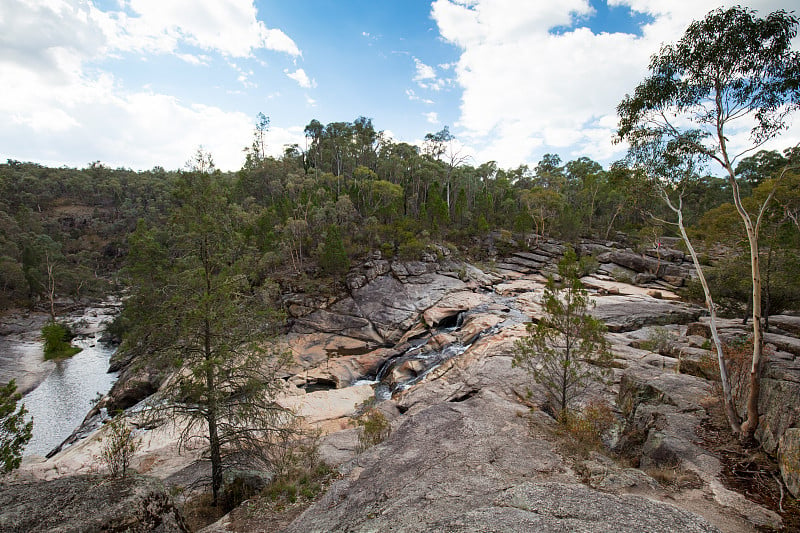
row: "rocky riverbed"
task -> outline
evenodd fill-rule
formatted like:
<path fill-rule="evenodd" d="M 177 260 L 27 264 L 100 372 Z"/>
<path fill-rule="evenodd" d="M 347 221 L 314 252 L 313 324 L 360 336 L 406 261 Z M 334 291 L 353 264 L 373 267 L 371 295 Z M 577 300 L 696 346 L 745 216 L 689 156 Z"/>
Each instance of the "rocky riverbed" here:
<path fill-rule="evenodd" d="M 387 261 L 377 256 L 347 274 L 347 294 L 335 299 L 300 294 L 287 295 L 285 302 L 294 324 L 284 340 L 296 359 L 287 396 L 283 400 L 325 433 L 320 450 L 323 459 L 338 468 L 342 478 L 288 527 L 287 531 L 749 531 L 783 527 L 781 515 L 724 486 L 723 459 L 702 445 L 700 429 L 708 420 L 714 389 L 713 357 L 701 308 L 680 301 L 675 291 L 692 276 L 691 266 L 680 251 L 667 248 L 645 255 L 612 243 L 583 243 L 578 252 L 595 256 L 600 266 L 583 280 L 597 303 L 593 313 L 607 324 L 615 360 L 612 380 L 589 391 L 585 401 L 604 400 L 614 407 L 618 430 L 605 436 L 606 447 L 577 454 L 543 407 L 544 393 L 523 370 L 512 367 L 514 341 L 525 334 L 525 321 L 539 317 L 543 283 L 564 250 L 559 242 L 541 242 L 537 247 L 479 267 L 447 258 L 447 250 L 418 262 Z M 800 379 L 800 325 L 796 317 L 771 317 L 776 330 L 766 338 L 771 346 L 762 410 L 766 415 L 758 436 L 767 451 L 779 458 L 786 485 L 795 491 L 800 417 L 795 407 Z M 132 467 L 171 486 L 191 482 L 202 450 L 176 451 L 174 428 L 140 429 L 137 438 L 142 442 Z M 29 462 L 15 475 L 19 480 L 46 480 L 97 472 L 101 431 L 46 461 Z M 358 438 L 350 420 L 360 403 L 377 395 L 394 431 L 384 442 L 358 455 Z M 158 375 L 122 361 L 123 374 L 104 404 L 129 408 L 159 387 Z M 732 338 L 747 332 L 737 321 L 726 321 L 722 335 Z M 207 531 L 230 531 L 234 524 L 226 517 Z M 682 484 L 664 484 L 664 471 L 689 481 Z M 621 448 L 629 452 L 627 463 L 616 459 Z"/>

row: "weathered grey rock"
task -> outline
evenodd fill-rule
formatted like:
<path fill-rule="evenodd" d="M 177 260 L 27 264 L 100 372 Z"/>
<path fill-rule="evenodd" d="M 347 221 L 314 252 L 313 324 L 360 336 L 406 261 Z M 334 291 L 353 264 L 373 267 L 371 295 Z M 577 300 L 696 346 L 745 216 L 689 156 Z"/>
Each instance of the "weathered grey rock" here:
<path fill-rule="evenodd" d="M 293 328 L 294 332 L 303 334 L 319 332 L 330 333 L 376 343 L 383 343 L 383 338 L 372 322 L 362 316 L 344 312 L 346 306 L 351 303 L 352 299 L 346 298 L 340 305 L 338 312 L 323 309 L 319 309 L 305 316 L 296 319 Z M 359 309 L 354 309 L 348 311 L 359 314 Z"/>
<path fill-rule="evenodd" d="M 612 263 L 624 267 L 637 273 L 647 273 L 655 275 L 656 277 L 671 276 L 685 278 L 689 276 L 688 268 L 673 264 L 663 257 L 661 260 L 625 250 L 615 250 L 598 256 L 598 261 L 602 263 Z"/>
<path fill-rule="evenodd" d="M 0 484 L 0 530 L 10 532 L 57 532 L 61 533 L 78 532 L 124 531 L 137 532 L 179 532 L 187 531 L 183 518 L 160 483 L 150 478 L 136 477 L 120 480 L 83 476 L 70 476 L 48 481 Z"/>
<path fill-rule="evenodd" d="M 800 404 L 798 400 L 800 396 L 800 372 L 797 368 L 798 364 L 793 361 L 775 358 L 770 358 L 765 362 L 764 375 L 761 381 L 761 391 L 759 402 L 760 421 L 756 433 L 756 437 L 767 452 L 774 455 L 778 450 L 778 444 L 785 432 L 790 428 L 800 426 Z"/>
<path fill-rule="evenodd" d="M 438 403 L 412 415 L 406 414 L 402 423 L 386 441 L 364 453 L 353 466 L 346 478 L 335 483 L 321 500 L 310 507 L 285 531 L 292 532 L 355 531 L 443 531 L 439 524 L 475 509 L 489 505 L 507 489 L 529 478 L 542 476 L 563 481 L 571 478 L 560 457 L 546 440 L 530 438 L 527 419 L 515 415 L 521 407 L 485 391 L 462 401 Z"/>
<path fill-rule="evenodd" d="M 386 343 L 398 341 L 417 319 L 419 314 L 437 302 L 445 295 L 451 292 L 465 290 L 467 285 L 461 280 L 429 272 L 420 276 L 409 276 L 404 284 L 393 276 L 381 276 L 362 287 L 353 291 L 352 297 L 362 316 L 368 317 Z"/>
<path fill-rule="evenodd" d="M 764 342 L 772 345 L 779 350 L 790 353 L 795 356 L 800 356 L 800 339 L 793 337 L 772 333 L 764 333 Z"/>
<path fill-rule="evenodd" d="M 593 316 L 603 321 L 611 332 L 628 331 L 651 325 L 683 324 L 694 321 L 704 312 L 701 308 L 687 304 L 640 296 L 622 296 L 610 295 L 596 298 L 596 307 L 590 312 Z"/>
<path fill-rule="evenodd" d="M 462 516 L 451 516 L 434 524 L 433 530 L 453 532 L 568 532 L 588 533 L 603 532 L 636 533 L 644 531 L 652 533 L 669 533 L 677 531 L 712 533 L 720 531 L 698 516 L 664 503 L 637 496 L 627 495 L 620 496 L 597 491 L 582 485 L 547 482 L 537 483 L 527 482 L 507 490 L 489 506 L 470 511 Z"/>
<path fill-rule="evenodd" d="M 422 317 L 425 323 L 431 327 L 436 326 L 446 319 L 456 316 L 460 313 L 476 307 L 481 304 L 489 301 L 488 295 L 484 294 L 476 293 L 472 291 L 458 291 L 446 295 L 432 306 L 424 311 Z"/>
<path fill-rule="evenodd" d="M 788 428 L 781 437 L 778 448 L 778 462 L 783 480 L 791 494 L 796 498 L 800 497 L 800 428 Z"/>
<path fill-rule="evenodd" d="M 770 325 L 790 333 L 800 336 L 800 316 L 778 315 L 773 315 L 769 317 Z"/>
<path fill-rule="evenodd" d="M 552 262 L 553 258 L 551 254 L 544 254 L 528 252 L 515 252 L 509 260 L 513 262 L 513 259 L 520 259 L 539 265 L 546 263 Z"/>
<path fill-rule="evenodd" d="M 677 349 L 677 355 L 680 362 L 678 370 L 682 373 L 692 375 L 708 380 L 716 381 L 720 380 L 718 364 L 715 354 L 709 350 L 688 346 L 684 346 Z"/>
<path fill-rule="evenodd" d="M 635 279 L 637 272 L 614 263 L 602 263 L 599 268 L 598 271 L 605 273 L 620 281 L 631 282 Z"/>

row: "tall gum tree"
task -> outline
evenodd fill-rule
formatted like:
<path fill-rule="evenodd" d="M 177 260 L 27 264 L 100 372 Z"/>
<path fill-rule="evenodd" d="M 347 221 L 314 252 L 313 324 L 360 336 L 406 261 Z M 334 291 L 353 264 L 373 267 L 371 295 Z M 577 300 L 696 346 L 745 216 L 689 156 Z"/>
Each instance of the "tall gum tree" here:
<path fill-rule="evenodd" d="M 683 159 L 715 163 L 726 175 L 736 209 L 747 235 L 749 245 L 753 296 L 753 353 L 750 371 L 750 390 L 746 407 L 746 419 L 741 427 L 741 439 L 746 440 L 752 438 L 759 423 L 758 405 L 763 354 L 761 295 L 758 231 L 769 197 L 755 215 L 749 213 L 742 204 L 741 192 L 733 169 L 738 159 L 758 149 L 786 129 L 787 117 L 800 107 L 800 53 L 792 49 L 792 39 L 796 36 L 798 20 L 793 14 L 780 10 L 760 18 L 751 10 L 737 6 L 710 12 L 703 20 L 692 23 L 678 43 L 664 46 L 650 61 L 650 75 L 622 100 L 617 109 L 619 117 L 618 139 L 629 142 L 632 158 L 637 159 L 639 153 L 650 154 L 653 146 L 661 147 L 661 151 Z M 737 152 L 731 149 L 729 137 L 750 128 L 749 143 Z"/>

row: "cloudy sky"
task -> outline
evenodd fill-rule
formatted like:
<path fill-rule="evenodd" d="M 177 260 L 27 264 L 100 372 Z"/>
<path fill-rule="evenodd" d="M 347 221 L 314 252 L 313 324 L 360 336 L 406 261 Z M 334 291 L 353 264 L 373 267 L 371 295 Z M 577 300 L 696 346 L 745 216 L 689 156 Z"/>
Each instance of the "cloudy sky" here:
<path fill-rule="evenodd" d="M 211 152 L 220 169 L 240 169 L 259 111 L 270 117 L 269 149 L 278 154 L 288 142 L 305 146 L 303 127 L 315 118 L 321 122 L 350 121 L 364 115 L 398 141 L 415 142 L 447 125 L 476 164 L 493 159 L 505 167 L 537 163 L 545 153 L 558 153 L 564 161 L 586 155 L 606 165 L 624 155 L 624 147 L 611 145 L 617 103 L 645 76 L 650 56 L 663 44 L 678 40 L 689 23 L 717 7 L 738 2 L 699 0 L 293 0 L 1 0 L 0 15 L 0 158 L 81 167 L 98 160 L 113 167 L 147 169 L 157 165 L 170 169 L 182 168 L 199 145 Z M 748 5 L 762 13 L 791 8 L 792 0 L 752 0 Z M 782 148 L 800 142 L 800 124 L 793 126 L 773 147 Z"/>

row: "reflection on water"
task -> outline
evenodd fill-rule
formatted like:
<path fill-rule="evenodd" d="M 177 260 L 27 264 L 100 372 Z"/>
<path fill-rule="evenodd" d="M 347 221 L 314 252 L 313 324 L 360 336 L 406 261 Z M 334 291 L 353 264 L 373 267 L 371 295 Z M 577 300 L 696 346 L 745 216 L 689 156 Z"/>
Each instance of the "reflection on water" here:
<path fill-rule="evenodd" d="M 83 316 L 89 323 L 91 332 L 76 339 L 72 342 L 84 350 L 69 359 L 57 362 L 54 370 L 39 386 L 22 398 L 25 406 L 34 419 L 33 436 L 24 451 L 25 455 L 45 455 L 68 437 L 82 422 L 98 396 L 107 393 L 118 376 L 107 372 L 110 358 L 116 349 L 99 343 L 101 332 L 97 329 L 103 319 L 109 317 Z"/>

